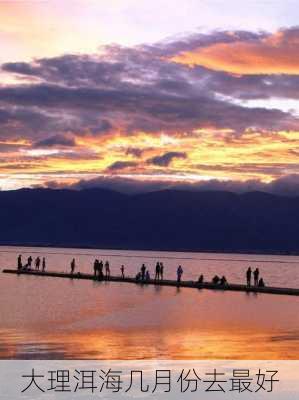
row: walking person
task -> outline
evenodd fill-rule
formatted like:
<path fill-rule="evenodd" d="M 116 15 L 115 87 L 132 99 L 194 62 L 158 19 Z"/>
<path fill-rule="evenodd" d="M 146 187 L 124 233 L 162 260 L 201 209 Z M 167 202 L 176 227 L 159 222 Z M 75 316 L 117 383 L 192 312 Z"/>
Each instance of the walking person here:
<path fill-rule="evenodd" d="M 246 275 L 247 282 L 247 286 L 250 287 L 251 285 L 251 279 L 252 271 L 250 266 L 247 270 Z"/>
<path fill-rule="evenodd" d="M 46 262 L 45 257 L 43 257 L 42 262 L 42 271 L 44 272 L 46 268 Z"/>
<path fill-rule="evenodd" d="M 177 270 L 177 282 L 180 283 L 181 281 L 182 273 L 183 275 L 183 270 L 181 265 L 180 264 Z"/>
<path fill-rule="evenodd" d="M 259 278 L 259 270 L 260 269 L 256 268 L 253 273 L 254 279 L 254 286 L 258 286 Z"/>

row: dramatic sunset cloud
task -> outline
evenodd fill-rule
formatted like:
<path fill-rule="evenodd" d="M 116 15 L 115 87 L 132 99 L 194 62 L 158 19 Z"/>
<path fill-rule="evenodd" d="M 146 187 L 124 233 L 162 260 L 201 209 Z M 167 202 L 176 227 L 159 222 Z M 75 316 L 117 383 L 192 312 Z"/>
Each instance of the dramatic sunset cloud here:
<path fill-rule="evenodd" d="M 184 51 L 172 57 L 173 61 L 193 67 L 198 65 L 217 71 L 223 71 L 235 74 L 243 75 L 272 74 L 282 74 L 299 75 L 299 59 L 297 55 L 299 51 L 299 28 L 292 28 L 294 29 L 281 30 L 273 34 L 262 34 L 258 37 L 243 39 L 233 32 L 227 32 L 231 37 L 231 41 L 218 42 L 201 46 L 190 51 Z"/>
<path fill-rule="evenodd" d="M 189 21 L 190 30 L 182 35 L 173 24 L 179 17 L 179 12 L 168 9 L 173 21 L 162 10 L 154 32 L 141 28 L 136 19 L 144 15 L 144 22 L 148 22 L 147 10 L 158 10 L 147 3 L 130 0 L 127 4 L 130 10 L 128 15 L 121 1 L 102 2 L 102 7 L 95 1 L 82 2 L 78 0 L 70 17 L 65 5 L 57 1 L 57 10 L 51 9 L 42 26 L 38 16 L 45 15 L 48 6 L 43 2 L 33 2 L 31 10 L 25 2 L 1 5 L 5 21 L 0 32 L 5 44 L 1 57 L 0 112 L 0 188 L 11 189 L 27 186 L 71 187 L 76 188 L 99 186 L 116 188 L 123 191 L 146 190 L 169 187 L 196 189 L 223 189 L 241 191 L 248 189 L 295 193 L 299 174 L 299 72 L 299 28 L 270 26 L 261 18 L 262 30 L 253 25 L 245 30 L 217 28 L 216 23 L 222 16 L 216 13 L 216 21 L 208 20 L 209 30 L 196 30 L 197 16 Z M 123 31 L 128 22 L 115 26 L 115 33 L 110 32 L 112 19 L 122 21 L 129 16 L 132 23 L 125 39 Z M 184 12 L 191 16 L 198 8 L 198 2 L 192 1 Z M 33 24 L 18 25 L 18 21 L 25 19 Z M 211 9 L 203 7 L 203 12 L 210 16 Z M 63 17 L 56 24 L 58 9 Z M 169 4 L 168 0 L 163 0 L 160 6 Z"/>

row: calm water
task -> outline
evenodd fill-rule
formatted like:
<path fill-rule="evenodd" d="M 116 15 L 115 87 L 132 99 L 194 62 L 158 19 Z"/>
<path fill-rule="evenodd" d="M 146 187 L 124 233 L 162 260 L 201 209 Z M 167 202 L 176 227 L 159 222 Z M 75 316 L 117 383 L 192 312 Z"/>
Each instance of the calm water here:
<path fill-rule="evenodd" d="M 77 359 L 178 359 L 232 358 L 239 359 L 299 359 L 299 298 L 295 297 L 210 291 L 114 283 L 85 281 L 0 274 L 0 358 Z M 184 279 L 196 279 L 202 272 L 207 280 L 216 273 L 220 275 L 225 274 L 229 282 L 244 282 L 244 272 L 248 266 L 259 267 L 266 283 L 275 286 L 299 287 L 299 256 L 275 256 L 152 252 L 26 248 L 1 247 L 0 252 L 0 268 L 15 267 L 18 253 L 35 256 L 39 255 L 46 256 L 48 270 L 68 271 L 71 258 L 75 255 L 79 271 L 92 271 L 92 264 L 95 257 L 110 261 L 112 274 L 119 274 L 120 265 L 125 264 L 127 274 L 134 275 L 143 261 L 152 271 L 157 259 L 164 262 L 166 278 L 175 278 L 175 272 L 179 262 L 184 267 Z"/>

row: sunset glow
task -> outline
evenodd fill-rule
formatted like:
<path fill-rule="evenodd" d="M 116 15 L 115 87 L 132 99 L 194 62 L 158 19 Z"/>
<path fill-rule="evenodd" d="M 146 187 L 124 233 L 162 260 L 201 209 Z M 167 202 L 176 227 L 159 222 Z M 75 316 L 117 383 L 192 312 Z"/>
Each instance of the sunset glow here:
<path fill-rule="evenodd" d="M 157 3 L 150 6 L 148 2 L 131 0 L 124 3 L 119 0 L 55 2 L 56 7 L 52 7 L 46 2 L 0 2 L 1 42 L 3 46 L 0 58 L 2 65 L 0 75 L 0 189 L 12 189 L 31 186 L 79 187 L 83 180 L 84 185 L 113 181 L 117 190 L 117 180 L 153 181 L 167 184 L 196 184 L 209 181 L 219 188 L 223 182 L 230 182 L 237 187 L 263 188 L 281 181 L 289 185 L 299 184 L 299 110 L 297 106 L 299 83 L 299 30 L 295 25 L 291 4 L 284 19 L 278 17 L 269 6 L 267 21 L 263 16 L 260 3 L 249 9 L 246 22 L 241 10 L 239 23 L 233 18 L 235 1 L 228 2 L 230 18 L 216 6 L 202 7 L 200 14 L 197 2 L 191 2 L 179 13 L 171 8 L 167 0 L 162 1 L 158 18 Z M 190 20 L 181 19 L 186 14 Z M 283 3 L 276 8 L 282 10 Z"/>

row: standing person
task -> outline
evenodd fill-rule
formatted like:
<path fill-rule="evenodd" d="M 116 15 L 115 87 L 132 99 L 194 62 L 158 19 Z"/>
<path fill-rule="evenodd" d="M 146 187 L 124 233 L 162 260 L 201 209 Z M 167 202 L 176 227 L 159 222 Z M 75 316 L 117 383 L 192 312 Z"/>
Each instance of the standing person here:
<path fill-rule="evenodd" d="M 142 264 L 141 269 L 141 279 L 144 280 L 145 278 L 146 267 L 145 264 Z"/>
<path fill-rule="evenodd" d="M 94 276 L 96 277 L 98 273 L 98 268 L 99 270 L 98 266 L 99 262 L 97 258 L 94 262 L 93 269 L 94 267 Z"/>
<path fill-rule="evenodd" d="M 160 279 L 163 280 L 163 278 L 164 266 L 162 262 L 160 264 Z"/>
<path fill-rule="evenodd" d="M 254 279 L 254 286 L 258 286 L 259 278 L 259 270 L 260 269 L 256 268 L 253 273 Z"/>
<path fill-rule="evenodd" d="M 28 269 L 31 269 L 32 260 L 33 260 L 31 256 L 29 256 L 27 260 L 27 265 Z"/>
<path fill-rule="evenodd" d="M 247 286 L 250 287 L 251 285 L 251 279 L 252 271 L 250 266 L 247 270 L 246 274 L 247 282 Z"/>
<path fill-rule="evenodd" d="M 108 261 L 106 261 L 105 266 L 106 279 L 108 279 L 110 276 L 110 266 Z"/>
<path fill-rule="evenodd" d="M 103 270 L 104 264 L 103 266 L 103 261 L 101 260 L 98 267 L 99 279 L 103 279 Z"/>
<path fill-rule="evenodd" d="M 121 271 L 121 276 L 124 280 L 125 277 L 124 272 L 124 265 L 122 265 L 120 269 Z"/>
<path fill-rule="evenodd" d="M 183 273 L 183 269 L 182 268 L 180 264 L 177 270 L 177 282 L 179 283 L 181 282 L 181 278 Z"/>
<path fill-rule="evenodd" d="M 45 257 L 43 257 L 42 262 L 42 271 L 44 272 L 46 268 L 46 264 Z"/>
<path fill-rule="evenodd" d="M 75 259 L 73 258 L 71 262 L 71 274 L 73 274 L 75 270 Z"/>
<path fill-rule="evenodd" d="M 20 270 L 22 269 L 22 257 L 23 256 L 19 255 L 17 261 L 17 269 Z"/>
<path fill-rule="evenodd" d="M 35 269 L 38 270 L 39 270 L 41 259 L 40 261 L 40 257 L 37 257 L 35 261 Z"/>
<path fill-rule="evenodd" d="M 155 280 L 158 280 L 160 277 L 160 264 L 161 263 L 157 262 L 155 272 Z"/>

